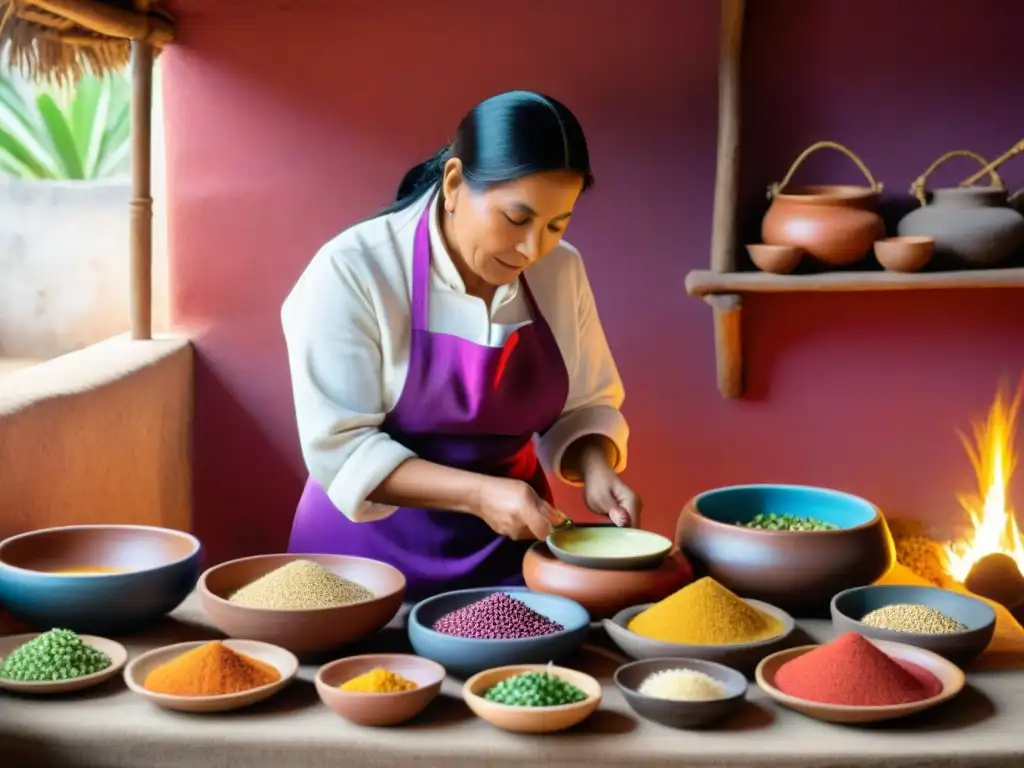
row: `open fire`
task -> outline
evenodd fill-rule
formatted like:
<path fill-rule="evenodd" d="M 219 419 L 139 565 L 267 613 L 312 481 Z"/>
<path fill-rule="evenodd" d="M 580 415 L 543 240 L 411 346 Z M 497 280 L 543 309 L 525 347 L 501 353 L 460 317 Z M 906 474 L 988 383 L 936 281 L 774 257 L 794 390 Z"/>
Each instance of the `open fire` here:
<path fill-rule="evenodd" d="M 985 420 L 974 423 L 971 436 L 960 432 L 960 437 L 975 469 L 978 485 L 977 492 L 959 496 L 958 500 L 970 517 L 971 527 L 961 539 L 950 543 L 943 548 L 945 570 L 951 578 L 970 589 L 978 574 L 972 572 L 984 570 L 1012 571 L 1015 563 L 1017 573 L 1012 575 L 1019 579 L 1024 572 L 1024 540 L 1008 496 L 1009 487 L 1017 462 L 1015 447 L 1023 391 L 1021 387 L 1013 395 L 1006 386 L 1001 386 Z"/>

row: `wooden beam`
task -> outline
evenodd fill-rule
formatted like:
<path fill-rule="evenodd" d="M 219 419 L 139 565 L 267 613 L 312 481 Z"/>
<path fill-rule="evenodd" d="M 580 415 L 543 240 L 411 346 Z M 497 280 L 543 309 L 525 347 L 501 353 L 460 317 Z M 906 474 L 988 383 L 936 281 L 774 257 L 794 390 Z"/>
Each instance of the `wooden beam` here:
<path fill-rule="evenodd" d="M 722 397 L 731 399 L 741 397 L 744 387 L 744 378 L 741 329 L 742 297 L 736 294 L 710 295 L 706 299 L 713 309 L 717 387 Z"/>
<path fill-rule="evenodd" d="M 106 5 L 92 0 L 31 0 L 31 5 L 60 17 L 99 34 L 114 38 L 141 40 L 162 47 L 174 39 L 174 27 L 170 22 L 159 16 L 140 13 Z"/>
<path fill-rule="evenodd" d="M 725 274 L 707 270 L 693 270 L 686 276 L 686 289 L 688 294 L 696 298 L 717 294 L 752 293 L 830 292 L 860 292 L 906 290 L 926 290 L 1024 288 L 1024 268 L 1008 268 L 915 273 L 877 272 L 839 272 L 799 275 L 778 275 L 755 271 Z"/>
<path fill-rule="evenodd" d="M 151 181 L 153 70 L 154 53 L 152 44 L 134 39 L 131 44 L 131 70 L 132 90 L 131 113 L 131 177 L 132 195 L 130 203 L 130 286 L 131 334 L 134 339 L 152 339 L 152 234 L 153 200 L 151 194 Z"/>
<path fill-rule="evenodd" d="M 745 0 L 722 0 L 721 6 L 719 53 L 719 109 L 716 171 L 710 261 L 711 270 L 718 272 L 730 272 L 735 269 L 740 133 L 740 94 L 742 30 Z"/>

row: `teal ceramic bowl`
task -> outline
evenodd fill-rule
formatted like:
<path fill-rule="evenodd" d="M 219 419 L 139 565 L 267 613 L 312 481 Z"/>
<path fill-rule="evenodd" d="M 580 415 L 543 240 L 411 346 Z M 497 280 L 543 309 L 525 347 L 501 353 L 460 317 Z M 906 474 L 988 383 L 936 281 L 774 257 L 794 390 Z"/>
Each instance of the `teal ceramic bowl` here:
<path fill-rule="evenodd" d="M 874 583 L 891 569 L 895 562 L 895 546 L 881 511 L 866 499 L 841 491 L 807 486 L 762 484 L 717 488 L 695 496 L 685 506 L 678 520 L 676 542 L 693 564 L 697 575 L 708 575 L 741 596 L 776 605 L 798 616 L 827 616 L 831 597 L 842 590 Z M 753 529 L 744 525 L 759 514 L 772 514 L 814 518 L 835 525 L 835 530 L 794 531 Z"/>
<path fill-rule="evenodd" d="M 42 631 L 59 627 L 85 634 L 116 636 L 143 630 L 176 608 L 192 592 L 199 575 L 201 544 L 195 537 L 183 532 L 155 527 L 127 525 L 83 525 L 38 530 L 14 536 L 0 542 L 0 602 L 17 618 Z"/>

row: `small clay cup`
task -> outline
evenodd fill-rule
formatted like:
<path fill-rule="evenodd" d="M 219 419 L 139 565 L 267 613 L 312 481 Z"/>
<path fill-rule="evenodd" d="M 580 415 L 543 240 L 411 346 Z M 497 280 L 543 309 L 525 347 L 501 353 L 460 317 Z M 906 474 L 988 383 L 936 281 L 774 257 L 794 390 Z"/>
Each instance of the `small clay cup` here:
<path fill-rule="evenodd" d="M 915 272 L 926 266 L 933 256 L 935 247 L 935 238 L 920 236 L 898 236 L 876 241 L 874 245 L 875 255 L 880 264 L 888 271 L 904 273 Z"/>
<path fill-rule="evenodd" d="M 804 257 L 805 253 L 800 247 L 788 245 L 764 244 L 750 244 L 745 247 L 754 265 L 764 272 L 779 274 L 787 274 L 793 271 Z"/>
<path fill-rule="evenodd" d="M 511 732 L 538 734 L 562 731 L 577 725 L 591 715 L 598 707 L 602 699 L 603 690 L 601 684 L 591 676 L 579 671 L 552 665 L 514 665 L 485 670 L 468 679 L 463 687 L 463 697 L 470 710 L 496 727 Z M 530 672 L 546 672 L 580 689 L 588 697 L 578 703 L 548 707 L 527 707 L 511 706 L 490 701 L 483 697 L 488 689 L 505 679 Z"/>
<path fill-rule="evenodd" d="M 445 668 L 433 661 L 410 654 L 372 654 L 345 658 L 326 664 L 319 669 L 315 678 L 315 686 L 322 702 L 342 718 L 356 725 L 381 727 L 400 724 L 420 714 L 438 695 L 446 675 Z M 384 668 L 418 684 L 413 690 L 389 693 L 363 693 L 342 691 L 340 685 L 375 668 Z"/>

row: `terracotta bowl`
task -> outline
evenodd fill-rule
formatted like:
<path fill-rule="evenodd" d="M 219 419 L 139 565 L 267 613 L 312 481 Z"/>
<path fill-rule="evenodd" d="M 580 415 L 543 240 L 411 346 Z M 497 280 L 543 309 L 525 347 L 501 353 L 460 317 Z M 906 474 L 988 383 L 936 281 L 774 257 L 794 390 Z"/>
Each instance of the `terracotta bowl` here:
<path fill-rule="evenodd" d="M 41 695 L 61 694 L 84 690 L 101 684 L 119 674 L 127 662 L 128 654 L 124 646 L 112 640 L 88 635 L 78 635 L 81 641 L 104 654 L 111 660 L 111 665 L 105 669 L 93 674 L 66 680 L 39 682 L 30 682 L 11 680 L 0 678 L 0 689 L 24 694 Z M 40 633 L 0 637 L 0 663 L 20 646 L 38 637 Z"/>
<path fill-rule="evenodd" d="M 800 616 L 826 616 L 832 596 L 845 589 L 874 583 L 891 569 L 895 562 L 895 547 L 886 522 L 877 507 L 860 497 L 834 490 L 806 486 L 765 484 L 722 487 L 697 495 L 686 504 L 678 520 L 676 540 L 701 575 L 705 573 L 739 595 L 771 603 Z M 741 525 L 762 512 L 812 517 L 838 525 L 838 530 L 799 532 L 752 529 Z"/>
<path fill-rule="evenodd" d="M 899 236 L 876 241 L 873 248 L 877 259 L 885 270 L 904 273 L 918 271 L 928 264 L 933 257 L 935 245 L 934 238 L 919 236 Z"/>
<path fill-rule="evenodd" d="M 463 688 L 463 697 L 468 707 L 478 716 L 499 728 L 512 732 L 538 734 L 562 731 L 579 724 L 593 713 L 601 703 L 603 691 L 601 684 L 591 676 L 575 670 L 549 665 L 517 665 L 497 668 L 483 671 L 467 680 Z M 530 672 L 548 672 L 577 687 L 588 697 L 584 700 L 573 704 L 549 707 L 522 707 L 505 705 L 485 700 L 484 695 L 489 688 L 510 677 Z"/>
<path fill-rule="evenodd" d="M 402 573 L 388 564 L 365 558 L 336 555 L 277 554 L 255 556 L 226 562 L 208 569 L 200 578 L 197 589 L 203 606 L 213 624 L 230 637 L 254 639 L 279 646 L 301 656 L 326 652 L 376 633 L 397 615 L 405 595 L 406 581 Z M 301 559 L 315 562 L 337 575 L 365 586 L 376 596 L 372 599 L 344 606 L 304 610 L 278 610 L 248 607 L 229 602 L 228 598 L 240 588 L 290 562 Z"/>
<path fill-rule="evenodd" d="M 280 674 L 280 679 L 273 683 L 237 693 L 201 697 L 181 696 L 153 693 L 145 688 L 145 680 L 153 670 L 185 653 L 206 644 L 207 641 L 196 641 L 176 644 L 152 650 L 137 657 L 129 663 L 124 672 L 125 683 L 132 692 L 161 708 L 190 713 L 210 713 L 236 710 L 266 700 L 286 687 L 297 675 L 299 663 L 296 657 L 288 651 L 270 644 L 247 640 L 224 640 L 224 644 L 233 650 L 272 665 Z"/>
<path fill-rule="evenodd" d="M 996 612 L 985 602 L 969 595 L 933 587 L 896 585 L 872 585 L 846 590 L 834 596 L 830 605 L 833 624 L 839 632 L 853 631 L 872 639 L 897 642 L 925 649 L 940 655 L 961 666 L 965 666 L 983 653 L 994 636 L 996 624 Z M 933 608 L 959 621 L 967 627 L 964 631 L 943 634 L 928 634 L 901 632 L 869 626 L 859 621 L 867 614 L 879 608 L 896 604 L 917 604 Z"/>
<path fill-rule="evenodd" d="M 784 650 L 765 658 L 757 667 L 755 677 L 758 686 L 770 697 L 780 705 L 819 720 L 842 724 L 865 724 L 901 718 L 932 708 L 953 698 L 962 690 L 965 684 L 965 676 L 959 668 L 947 660 L 929 651 L 904 644 L 873 640 L 869 640 L 892 658 L 906 661 L 928 670 L 938 678 L 943 685 L 940 693 L 927 699 L 902 705 L 888 706 L 855 706 L 823 704 L 789 695 L 774 687 L 774 677 L 779 668 L 789 661 L 820 646 L 810 645 Z"/>
<path fill-rule="evenodd" d="M 423 600 L 413 607 L 407 619 L 407 629 L 411 645 L 418 655 L 434 660 L 445 667 L 452 676 L 467 678 L 487 669 L 514 664 L 528 664 L 545 663 L 570 657 L 582 647 L 587 638 L 591 621 L 589 614 L 580 604 L 560 596 L 538 593 L 522 588 L 481 588 L 449 592 Z M 447 614 L 485 598 L 496 592 L 502 592 L 524 603 L 535 612 L 564 626 L 562 631 L 543 636 L 511 639 L 480 639 L 451 636 L 431 629 L 437 620 Z"/>
<path fill-rule="evenodd" d="M 556 559 L 546 544 L 539 542 L 528 550 L 523 562 L 523 573 L 526 584 L 533 591 L 563 596 L 582 604 L 594 618 L 605 618 L 628 606 L 649 602 L 656 602 L 672 594 L 690 582 L 694 573 L 687 559 L 676 549 L 657 568 L 628 571 L 585 568 Z"/>
<path fill-rule="evenodd" d="M 603 625 L 610 638 L 628 657 L 641 660 L 661 658 L 687 658 L 712 662 L 740 670 L 751 675 L 757 664 L 765 657 L 791 644 L 790 639 L 795 629 L 795 622 L 789 614 L 774 606 L 754 600 L 746 600 L 748 604 L 776 618 L 782 626 L 782 632 L 775 637 L 753 642 L 724 645 L 693 645 L 667 642 L 651 639 L 633 632 L 627 628 L 632 619 L 651 605 L 647 604 L 623 609 L 612 618 L 603 620 Z"/>
<path fill-rule="evenodd" d="M 698 728 L 708 726 L 725 718 L 743 705 L 748 687 L 748 681 L 742 673 L 723 665 L 699 659 L 675 658 L 636 661 L 619 667 L 614 674 L 614 681 L 631 708 L 640 716 L 670 727 L 681 728 Z M 639 693 L 639 687 L 651 675 L 665 670 L 687 669 L 705 674 L 715 679 L 724 688 L 724 696 L 717 699 L 697 701 L 680 701 L 655 698 Z"/>
<path fill-rule="evenodd" d="M 38 530 L 13 536 L 0 543 L 0 600 L 15 617 L 44 632 L 59 627 L 85 634 L 117 636 L 143 630 L 176 608 L 195 588 L 201 553 L 201 543 L 191 534 L 163 528 L 131 525 L 79 525 Z M 106 572 L 60 573 L 69 569 L 110 569 Z"/>
<path fill-rule="evenodd" d="M 406 654 L 375 654 L 357 656 L 341 659 L 322 666 L 315 676 L 315 686 L 323 703 L 345 720 L 361 726 L 393 726 L 407 721 L 420 714 L 438 695 L 447 672 L 440 664 L 417 656 Z M 419 686 L 409 691 L 390 693 L 358 693 L 339 690 L 342 684 L 379 666 L 401 675 Z"/>
<path fill-rule="evenodd" d="M 745 246 L 752 261 L 757 268 L 765 272 L 779 274 L 787 274 L 793 271 L 804 257 L 805 253 L 800 247 L 788 245 L 750 244 Z"/>

